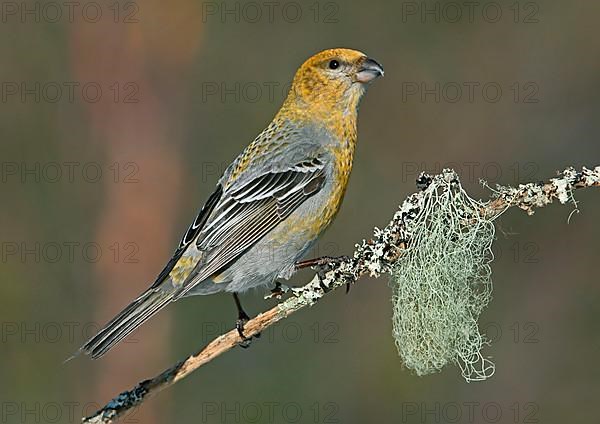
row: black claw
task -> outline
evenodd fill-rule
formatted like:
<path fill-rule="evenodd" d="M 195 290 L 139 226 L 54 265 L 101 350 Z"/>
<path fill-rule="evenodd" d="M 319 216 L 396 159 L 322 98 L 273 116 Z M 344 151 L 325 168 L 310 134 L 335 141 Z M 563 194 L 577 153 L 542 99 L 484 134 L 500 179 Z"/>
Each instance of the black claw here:
<path fill-rule="evenodd" d="M 343 255 L 344 256 L 334 257 L 324 257 L 322 262 L 320 265 L 323 270 L 328 271 L 335 265 L 337 265 L 342 262 L 350 260 L 349 256 Z"/>
<path fill-rule="evenodd" d="M 273 289 L 272 288 L 270 292 L 271 294 L 265 298 L 281 298 L 288 290 L 289 292 L 289 288 L 278 281 L 275 281 L 275 285 Z"/>
<path fill-rule="evenodd" d="M 240 301 L 236 293 L 232 293 L 238 310 L 238 318 L 236 321 L 236 328 L 240 337 L 243 341 L 238 345 L 245 349 L 249 347 L 252 341 L 252 337 L 246 337 L 244 333 L 244 327 L 246 323 L 250 320 L 250 318 L 243 309 Z M 260 333 L 258 333 L 253 337 L 260 338 Z"/>
<path fill-rule="evenodd" d="M 242 316 L 240 313 L 240 316 L 236 322 L 236 328 L 240 337 L 243 341 L 239 344 L 241 348 L 245 348 L 249 347 L 251 342 L 251 338 L 247 338 L 244 334 L 244 327 L 245 325 L 248 321 L 249 320 L 247 316 Z"/>
<path fill-rule="evenodd" d="M 330 287 L 326 286 L 323 282 L 323 278 L 319 275 L 319 284 L 322 289 L 325 292 L 323 293 L 328 293 L 330 291 Z"/>
<path fill-rule="evenodd" d="M 296 269 L 300 269 L 304 268 L 309 267 L 316 270 L 319 281 L 320 286 L 325 293 L 329 292 L 331 288 L 322 283 L 325 278 L 325 274 L 329 271 L 336 265 L 340 264 L 341 262 L 350 261 L 350 256 L 343 256 L 335 257 L 325 256 L 296 263 Z M 349 290 L 349 284 L 346 288 L 346 294 Z"/>

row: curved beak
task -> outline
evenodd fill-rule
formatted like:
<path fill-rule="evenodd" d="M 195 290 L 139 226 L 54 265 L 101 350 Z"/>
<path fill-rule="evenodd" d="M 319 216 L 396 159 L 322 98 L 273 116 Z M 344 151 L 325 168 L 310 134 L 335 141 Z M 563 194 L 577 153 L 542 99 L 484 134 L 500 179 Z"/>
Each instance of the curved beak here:
<path fill-rule="evenodd" d="M 370 58 L 366 58 L 362 64 L 359 70 L 356 74 L 356 81 L 363 83 L 368 83 L 379 77 L 384 76 L 384 71 L 382 65 L 375 60 Z"/>

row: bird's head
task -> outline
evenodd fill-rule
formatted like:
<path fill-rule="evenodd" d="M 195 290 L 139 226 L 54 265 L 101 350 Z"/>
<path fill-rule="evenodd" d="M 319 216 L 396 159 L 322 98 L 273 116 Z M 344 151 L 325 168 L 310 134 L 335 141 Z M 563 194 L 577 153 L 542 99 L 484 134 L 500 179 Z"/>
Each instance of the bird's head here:
<path fill-rule="evenodd" d="M 355 111 L 362 96 L 371 82 L 384 74 L 383 67 L 376 61 L 368 57 L 362 52 L 349 49 L 337 48 L 322 51 L 307 59 L 297 71 L 293 81 L 288 100 L 293 101 L 297 106 L 304 105 L 311 109 L 320 109 L 324 111 L 334 112 L 336 109 L 345 113 Z"/>

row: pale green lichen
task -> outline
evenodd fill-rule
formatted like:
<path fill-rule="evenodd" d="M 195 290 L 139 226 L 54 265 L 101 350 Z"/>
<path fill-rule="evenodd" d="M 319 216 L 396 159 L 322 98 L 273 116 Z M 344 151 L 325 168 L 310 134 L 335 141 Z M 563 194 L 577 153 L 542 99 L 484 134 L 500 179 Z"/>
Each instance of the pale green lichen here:
<path fill-rule="evenodd" d="M 400 355 L 405 365 L 421 376 L 439 371 L 449 363 L 455 363 L 460 367 L 464 378 L 468 381 L 483 380 L 493 375 L 495 368 L 493 363 L 482 356 L 481 350 L 486 342 L 484 336 L 480 334 L 477 322 L 479 315 L 491 299 L 490 262 L 492 258 L 491 247 L 494 236 L 494 224 L 479 214 L 484 205 L 470 198 L 461 187 L 455 173 L 446 170 L 442 178 L 436 178 L 425 191 L 421 209 L 408 230 L 411 234 L 408 248 L 392 268 L 393 306 L 393 335 Z"/>

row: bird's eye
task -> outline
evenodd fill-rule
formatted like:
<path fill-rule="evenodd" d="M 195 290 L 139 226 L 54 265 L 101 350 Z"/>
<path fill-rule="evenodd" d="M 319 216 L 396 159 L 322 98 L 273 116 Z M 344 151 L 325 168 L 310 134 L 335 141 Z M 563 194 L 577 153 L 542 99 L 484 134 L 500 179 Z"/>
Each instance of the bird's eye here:
<path fill-rule="evenodd" d="M 340 64 L 339 63 L 337 60 L 331 60 L 328 65 L 330 69 L 334 70 L 338 68 L 339 68 Z"/>

